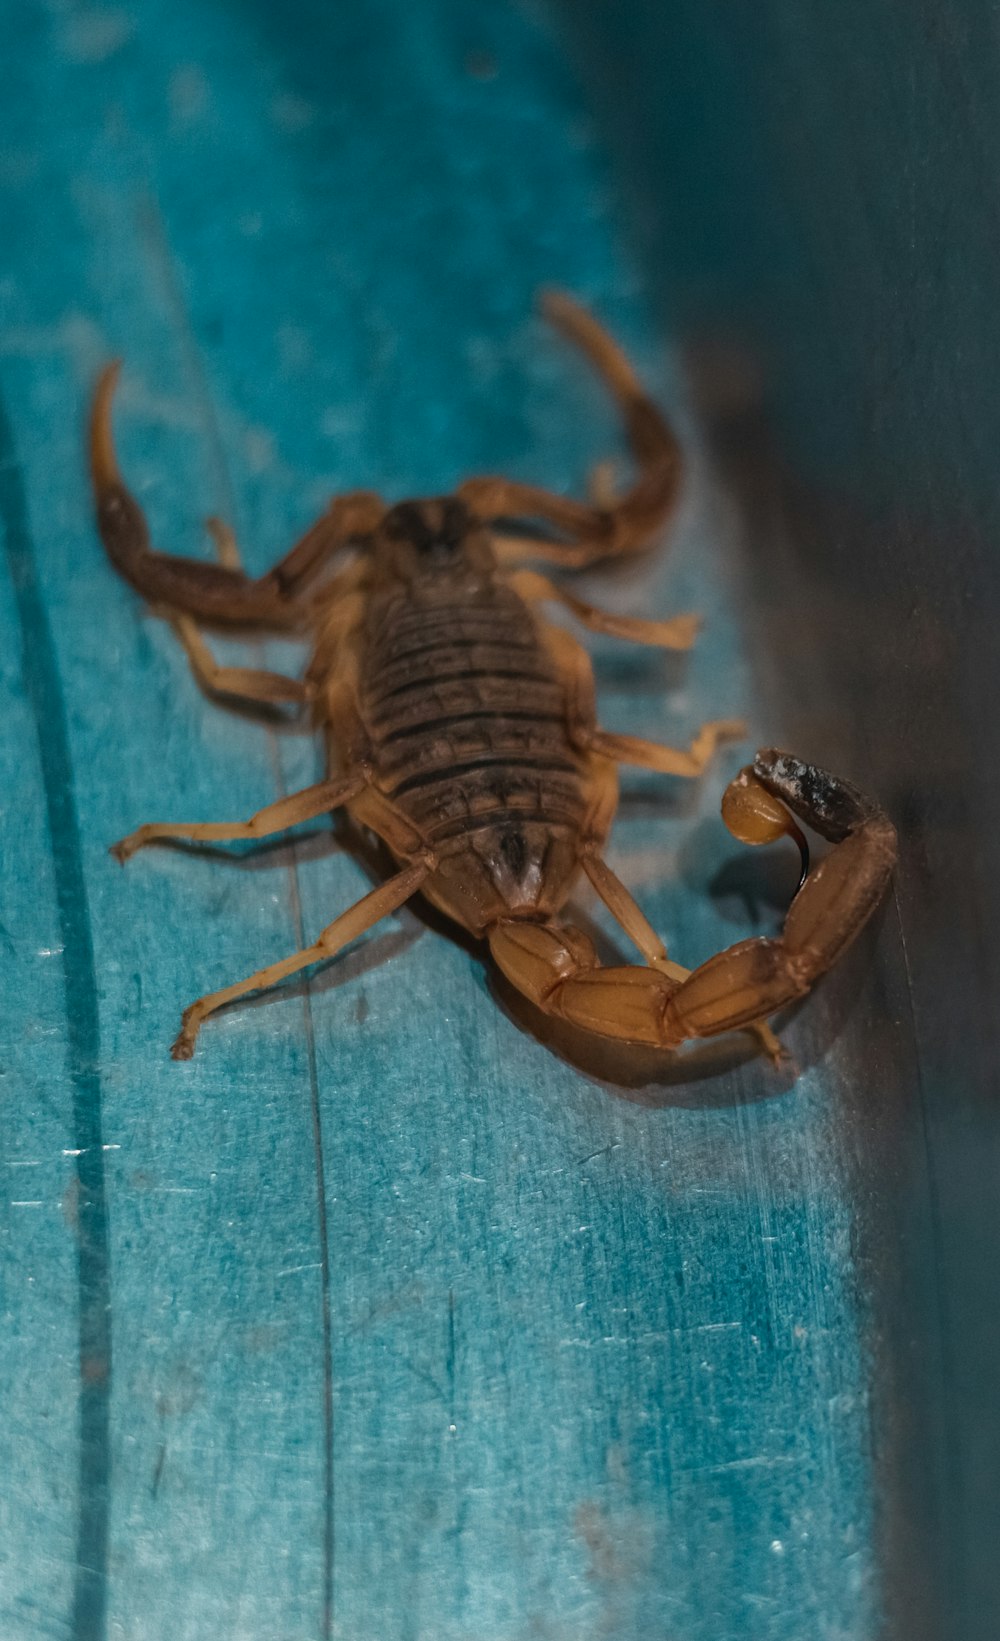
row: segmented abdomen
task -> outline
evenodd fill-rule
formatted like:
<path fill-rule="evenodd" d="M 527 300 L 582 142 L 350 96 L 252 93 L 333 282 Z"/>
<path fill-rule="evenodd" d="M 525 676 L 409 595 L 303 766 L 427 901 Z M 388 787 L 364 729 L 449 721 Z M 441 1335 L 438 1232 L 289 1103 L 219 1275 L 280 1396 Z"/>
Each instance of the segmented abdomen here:
<path fill-rule="evenodd" d="M 551 828 L 578 828 L 584 811 L 579 760 L 568 740 L 564 690 L 524 601 L 507 588 L 495 587 L 471 602 L 416 607 L 401 595 L 375 613 L 364 655 L 361 683 L 363 711 L 373 742 L 373 755 L 380 783 L 433 844 L 461 838 L 481 829 L 537 821 Z"/>

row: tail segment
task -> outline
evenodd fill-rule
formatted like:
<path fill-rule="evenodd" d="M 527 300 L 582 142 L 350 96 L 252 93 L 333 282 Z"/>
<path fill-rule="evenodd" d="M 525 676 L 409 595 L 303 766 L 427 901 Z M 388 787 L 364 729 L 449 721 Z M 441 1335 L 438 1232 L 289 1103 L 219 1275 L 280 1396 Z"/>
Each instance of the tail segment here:
<path fill-rule="evenodd" d="M 686 1040 L 759 1025 L 767 1017 L 806 993 L 853 941 L 884 895 L 896 860 L 896 833 L 882 810 L 847 783 L 785 754 L 764 750 L 728 788 L 723 811 L 731 831 L 745 842 L 760 843 L 798 834 L 788 808 L 836 846 L 808 875 L 791 906 L 781 938 L 741 941 L 690 972 L 665 959 L 644 967 L 601 968 L 593 944 L 578 930 L 553 924 L 499 923 L 490 933 L 491 952 L 507 978 L 541 1009 L 609 1039 L 674 1049 Z"/>

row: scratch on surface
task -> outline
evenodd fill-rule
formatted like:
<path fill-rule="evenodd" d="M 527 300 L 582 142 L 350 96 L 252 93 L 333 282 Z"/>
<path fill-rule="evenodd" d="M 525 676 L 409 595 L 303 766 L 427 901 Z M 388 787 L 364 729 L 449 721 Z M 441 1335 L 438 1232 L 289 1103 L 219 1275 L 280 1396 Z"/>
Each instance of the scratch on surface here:
<path fill-rule="evenodd" d="M 158 1452 L 151 1484 L 151 1495 L 154 1499 L 158 1494 L 163 1472 L 166 1454 L 166 1442 L 160 1444 Z"/>
<path fill-rule="evenodd" d="M 448 1397 L 450 1424 L 450 1429 L 454 1432 L 456 1428 L 455 1395 L 456 1332 L 455 1319 L 455 1301 L 454 1290 L 450 1287 L 448 1295 L 448 1338 L 446 1358 L 446 1375 L 448 1383 Z"/>
<path fill-rule="evenodd" d="M 614 1141 L 603 1147 L 598 1149 L 579 1160 L 577 1166 L 581 1167 L 597 1157 L 608 1155 L 621 1146 L 621 1141 Z"/>
<path fill-rule="evenodd" d="M 308 1262 L 281 1269 L 277 1272 L 277 1277 L 281 1278 L 309 1270 L 322 1269 L 322 1261 L 318 1260 L 316 1261 Z"/>
<path fill-rule="evenodd" d="M 598 1345 L 615 1344 L 625 1346 L 639 1346 L 671 1342 L 677 1339 L 707 1333 L 728 1332 L 741 1329 L 743 1325 L 739 1320 L 733 1322 L 701 1324 L 695 1327 L 679 1326 L 666 1330 L 647 1331 L 639 1334 L 606 1334 L 597 1339 L 584 1337 L 580 1338 L 565 1338 L 559 1341 L 559 1348 L 591 1349 Z"/>
<path fill-rule="evenodd" d="M 726 1461 L 714 1465 L 685 1468 L 677 1473 L 690 1477 L 723 1475 L 728 1473 L 755 1470 L 767 1470 L 796 1464 L 800 1462 L 797 1456 L 787 1454 L 769 1455 L 763 1454 L 751 1457 Z"/>

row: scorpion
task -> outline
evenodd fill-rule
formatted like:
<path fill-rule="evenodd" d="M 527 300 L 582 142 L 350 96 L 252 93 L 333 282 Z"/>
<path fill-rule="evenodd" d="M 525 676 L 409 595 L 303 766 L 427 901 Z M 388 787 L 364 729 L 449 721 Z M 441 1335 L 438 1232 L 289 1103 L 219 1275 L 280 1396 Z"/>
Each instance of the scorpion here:
<path fill-rule="evenodd" d="M 90 420 L 90 459 L 98 528 L 113 567 L 160 613 L 171 618 L 199 683 L 212 697 L 269 709 L 298 708 L 325 732 L 327 776 L 239 822 L 146 823 L 112 847 L 121 863 L 156 840 L 260 840 L 337 810 L 386 845 L 397 869 L 299 951 L 189 1004 L 171 1052 L 176 1060 L 190 1059 L 203 1021 L 222 1007 L 332 957 L 418 893 L 488 948 L 504 977 L 544 1014 L 616 1042 L 675 1049 L 688 1040 L 748 1028 L 776 1060 L 783 1052 L 766 1019 L 806 993 L 855 938 L 886 890 L 896 857 L 896 832 L 883 810 L 844 780 L 777 749 L 762 749 L 725 789 L 721 815 L 734 837 L 753 846 L 788 837 L 801 849 L 802 875 L 779 938 L 745 938 L 690 971 L 677 963 L 602 853 L 617 807 L 619 765 L 696 779 L 722 742 L 746 734 L 738 720 L 708 722 L 683 750 L 598 727 L 590 657 L 565 626 L 543 619 L 542 606 L 559 605 L 589 631 L 673 651 L 691 648 L 698 618 L 641 619 L 597 609 L 532 566 L 532 560 L 570 569 L 632 557 L 657 540 L 676 504 L 683 469 L 678 441 L 619 346 L 587 309 L 562 292 L 543 296 L 544 313 L 585 354 L 619 406 L 637 473 L 626 486 L 595 485 L 586 503 L 503 477 L 470 477 L 451 495 L 388 504 L 371 490 L 340 494 L 273 568 L 255 579 L 243 570 L 232 531 L 216 519 L 207 522 L 218 549 L 214 563 L 154 551 L 144 513 L 120 475 L 112 432 L 112 403 L 122 361 L 107 364 L 98 379 Z M 311 648 L 303 679 L 216 663 L 202 627 L 298 634 Z M 604 966 L 590 937 L 560 916 L 581 873 L 641 954 L 643 964 Z M 800 820 L 833 846 L 812 869 Z"/>

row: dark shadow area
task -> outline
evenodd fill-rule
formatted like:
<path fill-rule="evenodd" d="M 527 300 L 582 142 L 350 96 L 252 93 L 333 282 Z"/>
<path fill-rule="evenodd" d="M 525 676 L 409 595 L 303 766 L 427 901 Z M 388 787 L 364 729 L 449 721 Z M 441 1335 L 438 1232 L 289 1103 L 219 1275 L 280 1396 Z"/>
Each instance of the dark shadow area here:
<path fill-rule="evenodd" d="M 308 828 L 293 834 L 287 832 L 270 839 L 239 841 L 221 844 L 182 839 L 160 839 L 137 854 L 144 855 L 165 851 L 199 860 L 210 866 L 224 865 L 230 868 L 246 872 L 273 870 L 325 859 L 341 851 L 335 831 L 328 824 L 310 823 Z M 126 871 L 131 865 L 131 860 L 125 864 Z"/>
<path fill-rule="evenodd" d="M 828 978 L 800 1023 L 830 1043 L 854 1181 L 856 1250 L 875 1368 L 871 1389 L 885 1635 L 907 1641 L 993 1641 L 1000 1602 L 1000 1409 L 993 1386 L 1000 1351 L 995 1184 L 1000 1168 L 996 927 L 1000 918 L 1000 847 L 989 819 L 1000 807 L 996 626 L 1000 600 L 1000 487 L 997 483 L 1000 225 L 993 186 L 1000 143 L 1000 66 L 991 9 L 947 0 L 888 7 L 800 5 L 777 0 L 740 11 L 711 0 L 633 6 L 627 31 L 610 0 L 560 8 L 569 42 L 614 150 L 649 288 L 686 355 L 694 408 L 721 484 L 736 499 L 745 528 L 744 580 L 756 671 L 776 740 L 877 792 L 902 833 L 895 899 L 848 965 Z"/>
<path fill-rule="evenodd" d="M 418 940 L 421 932 L 418 920 L 410 917 L 405 910 L 397 914 L 405 924 L 403 929 L 392 931 L 374 932 L 355 946 L 331 959 L 321 962 L 298 977 L 230 1004 L 219 1010 L 220 1017 L 230 1009 L 262 1006 L 272 1001 L 304 996 L 307 990 L 313 996 L 335 990 L 360 978 L 406 950 Z"/>
<path fill-rule="evenodd" d="M 490 967 L 490 988 L 505 1013 L 519 1028 L 586 1077 L 600 1084 L 611 1096 L 651 1108 L 719 1109 L 778 1097 L 790 1091 L 801 1069 L 795 1062 L 772 1066 L 748 1033 L 734 1033 L 715 1040 L 695 1043 L 675 1052 L 629 1043 L 609 1041 L 548 1015 L 515 990 L 501 973 Z M 752 1065 L 760 1070 L 734 1084 L 733 1073 Z"/>
<path fill-rule="evenodd" d="M 786 911 L 796 890 L 798 875 L 797 861 L 782 853 L 768 852 L 761 855 L 745 853 L 733 856 L 710 878 L 709 891 L 716 906 L 738 926 L 761 924 Z"/>

